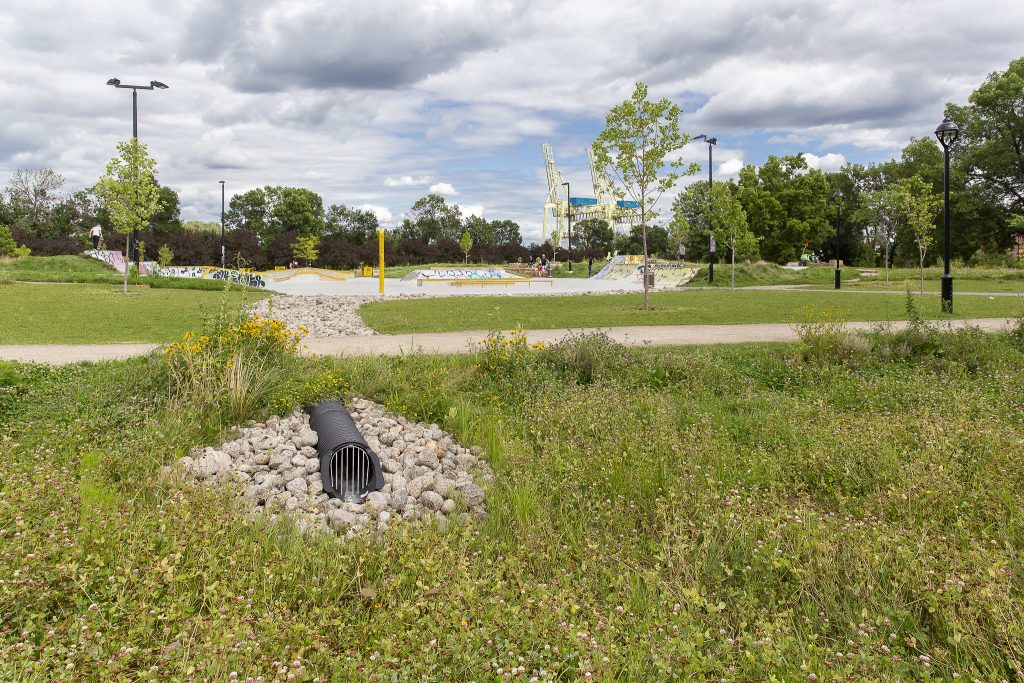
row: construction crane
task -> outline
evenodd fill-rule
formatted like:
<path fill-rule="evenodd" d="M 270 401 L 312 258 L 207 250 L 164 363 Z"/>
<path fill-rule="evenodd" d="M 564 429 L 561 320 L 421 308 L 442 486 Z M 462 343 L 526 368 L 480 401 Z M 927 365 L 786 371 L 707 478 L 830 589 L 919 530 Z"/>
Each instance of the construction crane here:
<path fill-rule="evenodd" d="M 563 220 L 571 217 L 574 222 L 594 218 L 606 220 L 616 234 L 629 231 L 630 227 L 639 222 L 639 204 L 631 200 L 615 200 L 613 188 L 607 177 L 598 167 L 592 150 L 588 148 L 588 153 L 594 197 L 565 197 L 562 189 L 566 183 L 564 175 L 555 166 L 551 146 L 544 142 L 541 147 L 545 162 L 548 193 L 544 208 L 541 238 L 543 243 L 550 234 L 552 245 L 561 245 L 563 237 Z"/>

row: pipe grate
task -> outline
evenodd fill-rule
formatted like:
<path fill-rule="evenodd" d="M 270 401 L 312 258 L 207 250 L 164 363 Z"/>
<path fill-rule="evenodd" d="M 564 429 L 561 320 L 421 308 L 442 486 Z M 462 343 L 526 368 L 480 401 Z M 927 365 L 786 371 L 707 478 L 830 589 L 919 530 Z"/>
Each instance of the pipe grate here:
<path fill-rule="evenodd" d="M 346 445 L 334 452 L 330 462 L 330 481 L 333 489 L 338 497 L 348 502 L 361 502 L 369 492 L 373 477 L 373 465 L 369 455 L 366 450 L 357 445 Z"/>

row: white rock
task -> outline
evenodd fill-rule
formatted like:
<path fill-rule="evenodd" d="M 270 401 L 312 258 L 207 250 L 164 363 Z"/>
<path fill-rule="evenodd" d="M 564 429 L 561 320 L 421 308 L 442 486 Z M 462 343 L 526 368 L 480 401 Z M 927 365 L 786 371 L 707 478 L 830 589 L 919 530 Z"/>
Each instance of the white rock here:
<path fill-rule="evenodd" d="M 378 491 L 370 492 L 366 499 L 366 506 L 375 510 L 382 510 L 388 508 L 388 496 Z"/>
<path fill-rule="evenodd" d="M 407 490 L 410 495 L 415 498 L 419 498 L 424 491 L 429 491 L 433 489 L 434 481 L 433 477 L 427 475 L 423 475 L 412 479 L 407 486 Z"/>
<path fill-rule="evenodd" d="M 287 482 L 286 489 L 293 494 L 298 495 L 305 495 L 308 490 L 308 486 L 306 480 L 300 477 L 299 478 L 295 478 Z"/>
<path fill-rule="evenodd" d="M 425 507 L 436 511 L 442 508 L 444 501 L 441 495 L 433 491 L 427 491 L 423 492 L 420 496 L 420 499 L 423 503 Z"/>

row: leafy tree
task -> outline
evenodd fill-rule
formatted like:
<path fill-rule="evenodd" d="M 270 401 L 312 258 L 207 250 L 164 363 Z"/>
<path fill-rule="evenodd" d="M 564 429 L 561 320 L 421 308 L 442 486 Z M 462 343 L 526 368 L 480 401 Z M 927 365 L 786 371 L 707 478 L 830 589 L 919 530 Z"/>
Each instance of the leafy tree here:
<path fill-rule="evenodd" d="M 158 264 L 162 267 L 166 267 L 170 266 L 174 259 L 174 252 L 165 244 L 160 246 L 157 257 Z"/>
<path fill-rule="evenodd" d="M 54 208 L 52 219 L 53 236 L 61 237 L 74 236 L 85 239 L 90 229 L 98 223 L 109 228 L 109 218 L 99 205 L 96 196 L 90 188 L 76 191 L 67 196 Z"/>
<path fill-rule="evenodd" d="M 160 207 L 159 190 L 156 181 L 156 162 L 148 154 L 146 146 L 134 138 L 118 144 L 118 155 L 108 162 L 105 173 L 95 188 L 102 205 L 107 209 L 114 229 L 127 235 L 133 231 L 146 229 L 151 217 Z M 128 267 L 125 267 L 124 293 L 127 294 Z"/>
<path fill-rule="evenodd" d="M 427 244 L 435 244 L 443 240 L 457 241 L 463 229 L 461 211 L 457 205 L 448 205 L 442 195 L 436 194 L 431 194 L 416 201 L 410 210 L 409 217 L 404 220 L 399 232 L 400 237 L 418 239 Z"/>
<path fill-rule="evenodd" d="M 1011 62 L 1005 72 L 993 72 L 970 96 L 968 105 L 947 104 L 948 116 L 957 123 L 961 132 L 954 152 L 957 164 L 965 174 L 968 182 L 981 184 L 1004 206 L 1015 205 L 1018 210 L 1024 210 L 1024 56 Z"/>
<path fill-rule="evenodd" d="M 19 169 L 15 171 L 5 191 L 13 223 L 32 237 L 55 237 L 59 235 L 53 233 L 51 221 L 53 212 L 61 199 L 60 192 L 64 185 L 64 178 L 49 167 L 36 170 Z"/>
<path fill-rule="evenodd" d="M 933 240 L 934 221 L 941 204 L 940 198 L 932 192 L 927 183 L 917 176 L 899 181 L 907 190 L 906 219 L 907 224 L 915 239 L 919 253 L 920 282 L 922 295 L 924 290 L 924 268 L 927 251 Z"/>
<path fill-rule="evenodd" d="M 300 235 L 295 240 L 292 247 L 293 254 L 296 259 L 301 261 L 305 260 L 308 267 L 318 258 L 319 254 L 318 248 L 320 243 L 320 237 L 317 235 Z"/>
<path fill-rule="evenodd" d="M 473 248 L 473 239 L 468 229 L 462 233 L 460 241 L 460 247 L 465 254 L 465 262 L 468 264 L 469 251 Z"/>
<path fill-rule="evenodd" d="M 219 234 L 221 226 L 219 222 L 211 221 L 204 221 L 192 219 L 181 222 L 181 226 L 183 230 L 191 232 L 210 233 L 215 233 Z"/>
<path fill-rule="evenodd" d="M 614 231 L 608 222 L 602 219 L 591 218 L 583 220 L 576 224 L 576 232 L 580 239 L 584 249 L 588 252 L 598 252 L 603 254 L 611 251 L 614 238 Z"/>
<path fill-rule="evenodd" d="M 636 82 L 632 97 L 619 105 L 613 106 L 606 117 L 606 125 L 593 144 L 597 167 L 618 180 L 615 191 L 620 198 L 628 196 L 639 204 L 640 209 L 645 273 L 649 272 L 648 263 L 649 254 L 647 221 L 655 216 L 654 207 L 664 192 L 672 188 L 681 176 L 695 173 L 700 167 L 694 163 L 686 167 L 680 158 L 665 163 L 669 155 L 689 143 L 689 135 L 679 131 L 679 118 L 683 110 L 665 98 L 656 102 L 648 101 L 648 88 L 643 82 Z M 649 309 L 648 279 L 644 277 L 644 311 Z"/>
<path fill-rule="evenodd" d="M 258 188 L 242 193 L 233 195 L 230 200 L 228 210 L 225 215 L 225 221 L 227 226 L 232 229 L 245 229 L 254 232 L 262 242 L 268 241 L 271 236 L 270 222 L 271 200 L 265 188 Z"/>
<path fill-rule="evenodd" d="M 362 245 L 374 239 L 380 227 L 377 216 L 371 211 L 343 205 L 331 205 L 326 212 L 324 234 L 328 236 L 337 237 L 357 245 Z"/>
<path fill-rule="evenodd" d="M 182 226 L 180 219 L 180 199 L 177 192 L 168 187 L 158 185 L 159 199 L 159 207 L 152 217 L 152 233 L 159 239 L 164 239 L 169 235 L 180 230 Z M 219 232 L 220 226 L 218 221 L 217 226 Z"/>
<path fill-rule="evenodd" d="M 491 231 L 494 237 L 495 244 L 501 246 L 520 246 L 522 242 L 522 238 L 520 226 L 512 220 L 506 219 L 491 221 L 490 226 Z"/>
<path fill-rule="evenodd" d="M 481 217 L 474 215 L 470 215 L 465 218 L 464 223 L 465 229 L 463 234 L 468 232 L 470 236 L 472 244 L 483 246 L 493 246 L 496 242 L 496 238 L 494 234 L 492 223 Z"/>
<path fill-rule="evenodd" d="M 759 256 L 758 239 L 748 227 L 746 212 L 736 196 L 737 189 L 732 183 L 716 182 L 710 189 L 710 203 L 708 185 L 702 182 L 690 185 L 678 195 L 673 205 L 674 217 L 671 225 L 676 237 L 675 243 L 682 242 L 693 259 L 706 259 L 709 249 L 710 235 L 714 234 L 716 238 L 723 241 L 729 250 L 732 263 L 732 286 L 735 280 L 735 262 L 737 257 L 741 260 L 757 260 Z"/>
<path fill-rule="evenodd" d="M 304 236 L 311 235 L 322 236 L 324 228 L 324 214 L 323 199 L 316 193 L 305 188 L 280 187 L 271 189 L 270 195 L 275 199 L 271 209 L 271 226 L 274 232 L 282 232 L 295 231 Z"/>
<path fill-rule="evenodd" d="M 17 247 L 12 235 L 11 229 L 6 225 L 0 224 L 0 256 L 13 256 Z"/>
<path fill-rule="evenodd" d="M 747 166 L 740 173 L 737 195 L 746 213 L 750 229 L 760 240 L 760 254 L 767 260 L 782 263 L 795 259 L 805 243 L 822 244 L 833 234 L 828 208 L 829 184 L 824 174 L 819 169 L 810 169 L 802 154 L 782 157 L 770 156 L 761 167 Z"/>

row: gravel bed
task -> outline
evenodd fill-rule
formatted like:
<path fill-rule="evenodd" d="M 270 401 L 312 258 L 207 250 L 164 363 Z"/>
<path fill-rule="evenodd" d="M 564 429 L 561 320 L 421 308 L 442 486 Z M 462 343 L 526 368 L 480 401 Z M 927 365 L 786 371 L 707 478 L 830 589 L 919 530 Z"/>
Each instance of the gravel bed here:
<path fill-rule="evenodd" d="M 491 468 L 481 456 L 480 447 L 464 448 L 435 424 L 414 423 L 386 411 L 383 407 L 368 400 L 356 399 L 347 407 L 371 449 L 380 457 L 385 484 L 381 491 L 370 493 L 364 503 L 344 502 L 323 493 L 316 433 L 309 426 L 308 416 L 300 410 L 284 418 L 275 417 L 241 429 L 238 438 L 214 448 L 195 449 L 177 462 L 176 470 L 188 479 L 206 484 L 241 486 L 241 496 L 253 515 L 272 518 L 289 513 L 301 530 L 333 531 L 348 536 L 369 531 L 383 531 L 405 520 L 433 518 L 442 522 L 450 517 L 465 521 L 486 516 L 483 486 L 494 480 Z"/>

